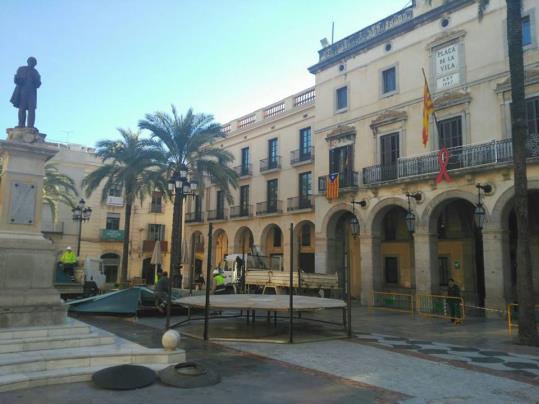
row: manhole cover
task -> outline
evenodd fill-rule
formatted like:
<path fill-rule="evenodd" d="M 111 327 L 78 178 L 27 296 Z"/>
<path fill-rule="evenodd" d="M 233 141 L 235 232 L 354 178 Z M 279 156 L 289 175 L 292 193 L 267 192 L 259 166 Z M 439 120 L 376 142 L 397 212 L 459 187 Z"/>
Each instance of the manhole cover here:
<path fill-rule="evenodd" d="M 121 365 L 103 369 L 97 372 L 92 375 L 92 380 L 99 388 L 114 390 L 129 390 L 136 389 L 148 386 L 154 383 L 157 378 L 156 374 L 152 369 L 138 365 Z"/>

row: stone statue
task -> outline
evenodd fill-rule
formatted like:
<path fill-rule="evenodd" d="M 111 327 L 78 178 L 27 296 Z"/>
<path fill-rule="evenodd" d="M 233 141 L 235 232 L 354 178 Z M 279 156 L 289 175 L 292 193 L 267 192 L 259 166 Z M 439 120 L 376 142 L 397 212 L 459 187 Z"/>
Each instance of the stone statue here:
<path fill-rule="evenodd" d="M 18 108 L 18 127 L 25 127 L 25 121 L 27 127 L 34 128 L 35 118 L 35 110 L 37 106 L 37 88 L 39 88 L 41 84 L 40 76 L 38 72 L 35 68 L 37 61 L 35 57 L 29 57 L 27 61 L 27 66 L 23 66 L 19 67 L 15 75 L 14 80 L 16 86 L 10 101 L 14 107 Z M 26 122 L 26 111 L 28 111 L 28 119 Z"/>

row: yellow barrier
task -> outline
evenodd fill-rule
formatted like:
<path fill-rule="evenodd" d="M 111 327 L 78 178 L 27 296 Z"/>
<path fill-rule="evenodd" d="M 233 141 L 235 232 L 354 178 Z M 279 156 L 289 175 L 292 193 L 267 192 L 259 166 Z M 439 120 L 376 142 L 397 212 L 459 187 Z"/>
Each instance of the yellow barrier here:
<path fill-rule="evenodd" d="M 508 331 L 509 335 L 512 335 L 512 328 L 518 328 L 518 304 L 512 303 L 508 305 L 507 313 Z M 538 319 L 539 321 L 539 305 L 535 305 L 536 319 Z"/>
<path fill-rule="evenodd" d="M 464 319 L 464 300 L 460 297 L 453 297 L 437 295 L 416 294 L 416 303 L 415 307 L 418 314 L 427 317 L 433 317 L 445 319 L 454 320 L 460 324 Z"/>
<path fill-rule="evenodd" d="M 413 295 L 409 294 L 386 292 L 372 292 L 372 307 L 392 311 L 404 312 L 408 313 L 413 314 L 414 310 L 413 303 Z"/>

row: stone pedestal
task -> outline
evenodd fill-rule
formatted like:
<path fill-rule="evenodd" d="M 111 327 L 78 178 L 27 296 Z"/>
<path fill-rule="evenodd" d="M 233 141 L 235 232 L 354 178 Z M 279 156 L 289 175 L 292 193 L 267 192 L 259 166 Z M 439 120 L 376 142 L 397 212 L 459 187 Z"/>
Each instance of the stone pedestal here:
<path fill-rule="evenodd" d="M 66 310 L 54 285 L 55 250 L 51 242 L 43 237 L 41 229 L 42 192 L 45 162 L 55 155 L 57 150 L 46 145 L 43 140 L 44 136 L 32 128 L 7 129 L 8 141 L 0 141 L 0 155 L 2 159 L 2 174 L 0 178 L 0 327 L 21 327 L 62 324 L 65 320 Z"/>

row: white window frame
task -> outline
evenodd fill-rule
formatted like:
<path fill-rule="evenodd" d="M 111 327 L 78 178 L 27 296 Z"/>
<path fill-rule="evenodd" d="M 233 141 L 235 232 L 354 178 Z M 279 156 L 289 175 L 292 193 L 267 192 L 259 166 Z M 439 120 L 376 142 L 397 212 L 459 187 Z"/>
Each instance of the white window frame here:
<path fill-rule="evenodd" d="M 350 88 L 348 83 L 346 84 L 345 84 L 335 88 L 334 93 L 334 109 L 336 114 L 341 113 L 347 112 L 349 110 L 350 106 Z M 346 89 L 347 103 L 346 107 L 339 109 L 337 107 L 337 101 L 338 97 L 337 96 L 337 92 L 344 88 Z"/>
<path fill-rule="evenodd" d="M 399 74 L 398 63 L 396 63 L 385 67 L 379 70 L 379 94 L 380 98 L 385 98 L 397 94 L 399 91 Z M 384 92 L 384 72 L 385 72 L 391 69 L 395 69 L 395 89 L 391 91 Z"/>

